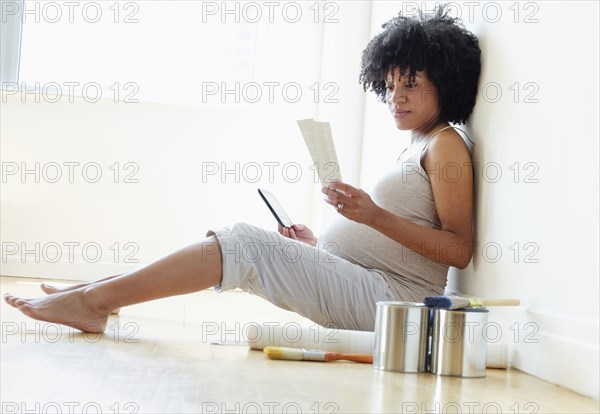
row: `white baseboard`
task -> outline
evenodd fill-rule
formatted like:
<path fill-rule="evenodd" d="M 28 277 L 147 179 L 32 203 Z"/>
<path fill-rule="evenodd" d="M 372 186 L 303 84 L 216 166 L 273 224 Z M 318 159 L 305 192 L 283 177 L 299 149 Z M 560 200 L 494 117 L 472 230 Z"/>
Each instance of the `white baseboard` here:
<path fill-rule="evenodd" d="M 502 342 L 509 344 L 509 364 L 513 367 L 540 378 L 587 396 L 600 399 L 600 369 L 599 326 L 591 321 L 570 320 L 558 315 L 530 310 L 521 307 L 508 309 L 490 308 L 490 321 L 497 322 L 502 328 Z"/>
<path fill-rule="evenodd" d="M 80 281 L 92 281 L 101 278 L 133 270 L 137 268 L 141 267 L 141 263 L 147 263 L 151 260 L 140 260 L 140 263 L 136 263 L 129 264 L 100 261 L 93 263 L 75 255 L 72 261 L 67 260 L 54 263 L 50 263 L 43 261 L 28 260 L 23 263 L 19 257 L 5 257 L 0 266 L 0 275 L 7 276 L 24 277 L 42 279 L 56 279 Z"/>

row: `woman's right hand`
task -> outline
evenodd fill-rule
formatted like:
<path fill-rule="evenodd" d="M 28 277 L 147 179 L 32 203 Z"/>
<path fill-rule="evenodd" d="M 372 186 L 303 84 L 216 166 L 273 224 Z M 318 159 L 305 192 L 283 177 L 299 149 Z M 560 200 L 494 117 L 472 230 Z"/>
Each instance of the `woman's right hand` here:
<path fill-rule="evenodd" d="M 312 231 L 306 226 L 302 224 L 293 224 L 291 228 L 286 228 L 278 224 L 278 232 L 285 237 L 301 241 L 302 242 L 314 246 L 317 244 L 318 239 L 314 235 Z"/>

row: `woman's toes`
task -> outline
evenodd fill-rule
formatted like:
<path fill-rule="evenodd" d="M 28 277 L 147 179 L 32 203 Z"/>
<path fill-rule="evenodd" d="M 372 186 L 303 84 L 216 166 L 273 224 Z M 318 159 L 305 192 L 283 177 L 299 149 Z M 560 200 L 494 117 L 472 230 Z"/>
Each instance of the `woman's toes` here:
<path fill-rule="evenodd" d="M 19 308 L 20 308 L 24 305 L 29 303 L 28 302 L 26 299 L 18 298 L 14 301 L 13 305 Z"/>
<path fill-rule="evenodd" d="M 53 286 L 46 283 L 42 283 L 40 286 L 43 291 L 48 294 L 56 293 L 59 289 Z"/>
<path fill-rule="evenodd" d="M 5 301 L 12 306 L 15 306 L 14 302 L 18 299 L 18 298 L 8 293 L 4 295 L 4 297 Z"/>

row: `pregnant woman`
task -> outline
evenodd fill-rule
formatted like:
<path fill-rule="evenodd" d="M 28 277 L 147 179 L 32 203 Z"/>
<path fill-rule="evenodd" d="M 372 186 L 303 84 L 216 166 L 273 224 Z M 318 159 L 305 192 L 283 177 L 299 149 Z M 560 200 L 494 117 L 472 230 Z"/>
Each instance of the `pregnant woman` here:
<path fill-rule="evenodd" d="M 219 292 L 239 288 L 260 296 L 282 308 L 294 311 L 326 327 L 373 331 L 377 300 L 422 301 L 425 296 L 442 294 L 446 285 L 448 267 L 466 267 L 472 258 L 473 186 L 470 146 L 449 123 L 459 124 L 467 122 L 475 104 L 480 72 L 480 51 L 477 38 L 449 15 L 443 5 L 432 14 L 415 17 L 398 16 L 383 25 L 383 30 L 372 39 L 363 52 L 360 79 L 364 89 L 372 91 L 385 103 L 397 128 L 411 133 L 411 143 L 398 160 L 368 193 L 347 183 L 337 182 L 322 189 L 325 200 L 339 213 L 319 235 L 319 243 L 310 229 L 301 225 L 269 231 L 244 223 L 209 230 L 205 239 L 177 251 L 135 271 L 60 290 L 43 283 L 42 288 L 48 296 L 28 300 L 7 293 L 4 300 L 32 318 L 72 326 L 83 331 L 104 332 L 110 313 L 121 307 L 174 295 L 185 294 L 213 287 Z"/>

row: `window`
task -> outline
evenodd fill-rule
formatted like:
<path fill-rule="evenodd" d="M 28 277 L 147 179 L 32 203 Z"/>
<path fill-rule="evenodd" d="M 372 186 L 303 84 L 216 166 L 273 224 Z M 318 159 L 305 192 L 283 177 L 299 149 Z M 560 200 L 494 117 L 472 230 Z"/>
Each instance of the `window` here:
<path fill-rule="evenodd" d="M 0 83 L 7 82 L 18 82 L 18 74 L 21 36 L 21 14 L 23 9 L 21 0 L 10 1 L 0 0 Z"/>
<path fill-rule="evenodd" d="M 320 85 L 321 29 L 326 10 L 335 11 L 317 3 L 289 2 L 117 1 L 86 1 L 82 2 L 24 1 L 23 34 L 20 83 L 44 91 L 80 96 L 91 100 L 105 98 L 123 102 L 145 101 L 163 103 L 208 106 L 240 106 L 255 107 L 265 104 L 273 110 L 273 103 L 314 105 L 315 94 L 328 92 L 327 85 Z M 316 12 L 322 13 L 315 22 Z"/>

